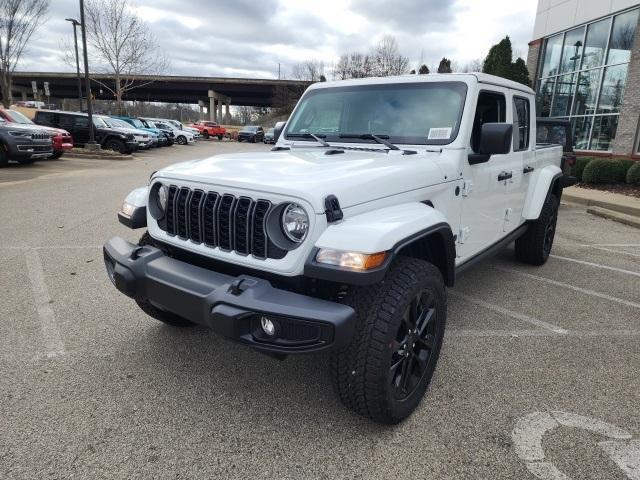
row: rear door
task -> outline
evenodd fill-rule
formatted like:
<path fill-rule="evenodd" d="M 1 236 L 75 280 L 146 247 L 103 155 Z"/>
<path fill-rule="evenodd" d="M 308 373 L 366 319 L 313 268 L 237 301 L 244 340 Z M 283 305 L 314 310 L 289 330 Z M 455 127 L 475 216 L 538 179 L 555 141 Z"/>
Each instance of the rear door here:
<path fill-rule="evenodd" d="M 520 95 L 514 91 L 511 97 L 511 120 L 513 127 L 512 151 L 504 160 L 503 166 L 509 177 L 505 182 L 505 201 L 504 220 L 502 226 L 503 232 L 510 232 L 520 225 L 525 198 L 530 178 L 535 168 L 535 145 L 531 138 L 531 126 L 533 119 L 530 99 L 525 95 Z"/>

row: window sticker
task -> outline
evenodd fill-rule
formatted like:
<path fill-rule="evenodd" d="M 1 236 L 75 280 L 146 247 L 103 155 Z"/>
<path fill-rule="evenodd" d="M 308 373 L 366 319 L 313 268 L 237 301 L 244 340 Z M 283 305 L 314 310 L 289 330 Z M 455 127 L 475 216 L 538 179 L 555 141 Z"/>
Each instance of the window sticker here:
<path fill-rule="evenodd" d="M 451 137 L 452 127 L 443 127 L 441 128 L 430 128 L 428 135 L 428 140 L 447 140 Z"/>

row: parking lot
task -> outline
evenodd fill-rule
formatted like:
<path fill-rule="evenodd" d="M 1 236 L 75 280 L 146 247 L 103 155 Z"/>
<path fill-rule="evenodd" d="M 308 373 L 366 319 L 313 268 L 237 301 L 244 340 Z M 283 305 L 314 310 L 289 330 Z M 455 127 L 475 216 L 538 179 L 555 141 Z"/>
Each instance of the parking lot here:
<path fill-rule="evenodd" d="M 583 207 L 562 206 L 552 259 L 540 269 L 516 263 L 512 248 L 461 275 L 449 296 L 449 317 L 443 349 L 431 388 L 417 412 L 398 427 L 380 427 L 347 411 L 332 393 L 324 354 L 296 357 L 280 362 L 224 340 L 203 328 L 175 330 L 152 320 L 111 286 L 103 268 L 101 245 L 114 234 L 134 241 L 142 233 L 128 230 L 118 223 L 115 213 L 129 190 L 146 183 L 151 172 L 174 162 L 234 151 L 267 150 L 268 145 L 213 141 L 143 152 L 126 161 L 63 159 L 0 169 L 0 271 L 2 280 L 0 338 L 0 478 L 439 478 L 536 479 L 640 479 L 640 231 L 587 214 Z"/>

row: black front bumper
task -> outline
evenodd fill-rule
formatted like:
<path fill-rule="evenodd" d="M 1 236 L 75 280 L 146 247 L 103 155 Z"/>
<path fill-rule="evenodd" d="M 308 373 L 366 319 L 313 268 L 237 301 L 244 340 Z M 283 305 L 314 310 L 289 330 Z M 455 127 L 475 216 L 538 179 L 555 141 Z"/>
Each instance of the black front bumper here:
<path fill-rule="evenodd" d="M 148 301 L 160 308 L 174 313 L 195 323 L 203 325 L 226 337 L 266 352 L 290 354 L 345 347 L 351 339 L 355 328 L 355 311 L 348 306 L 276 288 L 264 279 L 242 275 L 235 277 L 213 271 L 171 258 L 159 249 L 152 246 L 139 246 L 115 236 L 104 245 L 104 258 L 108 274 L 117 289 L 131 298 Z M 268 336 L 260 326 L 263 315 L 276 325 L 274 336 Z"/>

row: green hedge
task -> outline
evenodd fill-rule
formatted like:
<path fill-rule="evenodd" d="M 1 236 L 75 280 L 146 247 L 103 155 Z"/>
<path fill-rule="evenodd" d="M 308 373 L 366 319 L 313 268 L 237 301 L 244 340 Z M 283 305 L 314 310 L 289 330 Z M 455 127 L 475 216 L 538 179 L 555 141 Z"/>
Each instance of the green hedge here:
<path fill-rule="evenodd" d="M 577 157 L 572 174 L 579 180 L 577 181 L 582 181 L 582 178 L 585 167 L 593 160 L 597 157 Z"/>
<path fill-rule="evenodd" d="M 626 174 L 626 183 L 634 185 L 640 185 L 640 162 L 635 162 L 628 170 Z"/>
<path fill-rule="evenodd" d="M 616 160 L 601 158 L 597 158 L 589 162 L 584 169 L 582 176 L 582 181 L 586 183 L 599 184 L 606 184 L 619 183 L 625 181 L 625 166 L 620 160 Z"/>
<path fill-rule="evenodd" d="M 625 176 L 628 171 L 633 165 L 637 163 L 635 160 L 627 159 L 620 159 L 619 161 L 623 164 Z"/>

